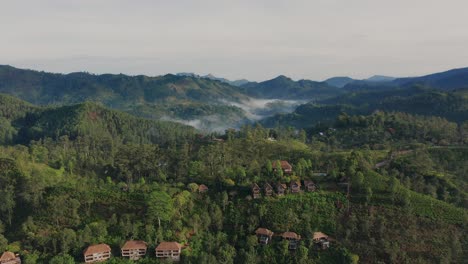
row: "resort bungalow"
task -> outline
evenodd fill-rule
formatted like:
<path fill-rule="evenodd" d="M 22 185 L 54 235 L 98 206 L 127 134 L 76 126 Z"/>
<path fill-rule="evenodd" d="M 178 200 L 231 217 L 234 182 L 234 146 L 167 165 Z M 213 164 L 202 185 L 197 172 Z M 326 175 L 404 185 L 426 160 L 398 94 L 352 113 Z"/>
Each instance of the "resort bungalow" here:
<path fill-rule="evenodd" d="M 157 258 L 169 258 L 173 261 L 180 261 L 180 256 L 182 247 L 179 243 L 175 242 L 161 242 L 155 249 Z"/>
<path fill-rule="evenodd" d="M 255 183 L 252 186 L 252 195 L 254 199 L 260 198 L 261 196 L 261 190 L 259 186 Z"/>
<path fill-rule="evenodd" d="M 279 183 L 276 185 L 277 195 L 280 196 L 284 195 L 287 189 L 287 185 L 282 183 Z"/>
<path fill-rule="evenodd" d="M 290 187 L 291 193 L 299 193 L 301 190 L 301 185 L 300 181 L 291 181 L 290 183 Z"/>
<path fill-rule="evenodd" d="M 291 174 L 292 172 L 292 167 L 289 163 L 288 161 L 281 160 L 279 165 L 285 174 Z M 278 161 L 274 161 L 272 164 L 273 169 L 275 172 L 278 167 Z"/>
<path fill-rule="evenodd" d="M 142 257 L 146 255 L 147 249 L 147 243 L 143 241 L 139 241 L 131 240 L 132 241 L 127 241 L 121 249 L 121 254 L 123 257 L 127 257 L 131 259 L 132 260 L 137 260 Z"/>
<path fill-rule="evenodd" d="M 208 191 L 209 188 L 205 185 L 204 184 L 200 184 L 198 188 L 198 192 L 200 193 L 204 193 Z"/>
<path fill-rule="evenodd" d="M 273 193 L 273 189 L 271 185 L 267 183 L 264 186 L 265 197 L 266 196 L 271 196 Z"/>
<path fill-rule="evenodd" d="M 290 250 L 294 250 L 297 249 L 298 246 L 301 239 L 301 236 L 297 234 L 294 232 L 284 232 L 282 235 L 283 239 L 285 239 L 289 241 L 289 248 Z"/>
<path fill-rule="evenodd" d="M 313 237 L 313 242 L 317 245 L 322 249 L 326 249 L 329 248 L 330 243 L 329 241 L 329 237 L 325 234 L 321 232 L 314 232 Z"/>
<path fill-rule="evenodd" d="M 258 242 L 262 244 L 268 244 L 271 240 L 274 233 L 270 230 L 265 228 L 258 228 L 255 232 L 258 238 Z"/>
<path fill-rule="evenodd" d="M 311 192 L 317 191 L 316 190 L 316 186 L 314 182 L 310 180 L 304 180 L 304 187 L 306 191 Z"/>
<path fill-rule="evenodd" d="M 19 256 L 14 254 L 15 253 L 7 251 L 3 253 L 0 258 L 0 264 L 21 264 L 21 260 Z"/>
<path fill-rule="evenodd" d="M 90 263 L 101 262 L 107 260 L 111 257 L 111 248 L 106 244 L 99 244 L 95 245 L 92 245 L 87 248 L 84 252 L 84 257 L 85 263 Z"/>

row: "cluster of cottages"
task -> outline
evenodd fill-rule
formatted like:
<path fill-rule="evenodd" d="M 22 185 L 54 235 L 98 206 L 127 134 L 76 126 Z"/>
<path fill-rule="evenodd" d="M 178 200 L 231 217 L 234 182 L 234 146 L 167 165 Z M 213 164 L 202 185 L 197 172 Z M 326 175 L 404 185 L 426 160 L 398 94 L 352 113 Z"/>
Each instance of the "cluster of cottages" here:
<path fill-rule="evenodd" d="M 86 263 L 102 262 L 111 258 L 111 249 L 109 245 L 105 244 L 90 245 L 83 253 L 85 262 Z M 157 258 L 166 259 L 170 259 L 173 261 L 179 261 L 182 247 L 178 242 L 161 242 L 155 249 L 155 254 Z M 126 242 L 121 249 L 121 255 L 132 260 L 137 260 L 147 254 L 147 242 L 132 240 Z M 278 183 L 275 185 L 276 189 L 276 195 L 281 196 L 288 192 L 291 193 L 300 193 L 302 189 L 301 181 L 291 181 L 289 185 L 289 191 L 287 185 L 283 183 Z M 297 248 L 302 237 L 294 232 L 285 232 L 278 235 L 289 242 L 289 249 L 293 250 Z M 271 230 L 264 228 L 258 228 L 255 232 L 258 238 L 259 244 L 268 244 L 275 234 Z M 18 255 L 7 251 L 2 254 L 0 258 L 0 264 L 21 264 L 21 260 Z M 329 237 L 323 233 L 316 231 L 313 235 L 313 240 L 320 248 L 325 249 L 329 247 Z M 292 174 L 292 166 L 286 161 L 282 160 L 279 164 L 273 161 L 273 171 L 280 167 L 284 174 Z M 309 180 L 303 180 L 304 191 L 315 192 L 316 186 L 314 182 Z M 262 197 L 262 189 L 256 182 L 252 187 L 253 198 L 256 199 Z M 272 196 L 275 192 L 273 186 L 266 182 L 263 187 L 264 196 Z M 198 187 L 198 192 L 203 193 L 208 192 L 208 187 L 201 183 Z"/>
<path fill-rule="evenodd" d="M 111 249 L 109 245 L 105 244 L 98 244 L 96 245 L 91 245 L 83 252 L 84 256 L 85 263 L 92 263 L 104 261 L 111 258 Z M 161 242 L 155 249 L 156 258 L 166 259 L 170 259 L 173 261 L 179 261 L 182 248 L 182 245 L 176 242 Z M 137 260 L 143 257 L 147 254 L 147 243 L 143 241 L 130 240 L 126 242 L 121 249 L 121 255 L 132 260 Z"/>
<path fill-rule="evenodd" d="M 301 181 L 291 181 L 289 185 L 289 191 L 286 183 L 280 183 L 274 184 L 275 188 L 269 183 L 265 183 L 263 186 L 263 191 L 265 196 L 272 196 L 275 192 L 276 188 L 276 195 L 281 196 L 288 192 L 291 193 L 301 193 L 302 189 Z M 279 165 L 277 162 L 273 162 L 272 166 L 275 171 L 279 166 L 283 171 L 283 173 L 288 174 L 292 174 L 292 166 L 287 161 L 281 160 Z M 252 186 L 252 195 L 254 199 L 260 198 L 262 195 L 262 189 L 256 182 Z M 312 192 L 316 190 L 316 186 L 314 182 L 310 180 L 304 180 L 303 183 L 306 191 Z"/>
<path fill-rule="evenodd" d="M 289 185 L 289 191 L 287 185 L 283 183 L 278 183 L 275 185 L 276 189 L 276 196 L 283 196 L 287 192 L 294 194 L 302 192 L 302 188 L 301 181 L 291 181 Z M 252 186 L 252 195 L 254 199 L 260 198 L 262 195 L 262 190 L 265 196 L 271 196 L 275 194 L 275 190 L 271 184 L 265 183 L 262 188 L 257 184 L 255 182 Z M 304 186 L 304 190 L 310 192 L 314 192 L 317 188 L 314 182 L 310 180 L 304 180 L 303 182 Z"/>
<path fill-rule="evenodd" d="M 87 247 L 83 253 L 85 263 L 93 263 L 105 261 L 111 258 L 111 249 L 109 245 L 105 244 L 97 244 Z M 143 241 L 132 240 L 126 242 L 121 248 L 121 256 L 133 260 L 137 260 L 143 257 L 147 254 L 147 243 Z M 165 259 L 169 259 L 176 262 L 180 260 L 182 245 L 176 242 L 161 242 L 155 249 L 156 258 Z M 278 235 L 289 242 L 289 249 L 294 250 L 298 248 L 301 238 L 301 236 L 294 232 L 285 232 Z M 268 229 L 264 228 L 258 228 L 255 232 L 258 238 L 258 243 L 266 245 L 271 241 L 275 233 Z M 19 256 L 11 252 L 4 252 L 0 258 L 0 264 L 21 264 L 21 260 Z M 329 238 L 326 234 L 319 232 L 315 232 L 313 235 L 313 240 L 320 248 L 325 249 L 329 247 Z"/>
<path fill-rule="evenodd" d="M 253 198 L 256 199 L 261 197 L 263 192 L 263 196 L 282 196 L 288 193 L 294 194 L 302 192 L 302 191 L 313 192 L 317 190 L 316 184 L 311 180 L 303 180 L 302 182 L 298 180 L 294 180 L 289 183 L 289 187 L 287 183 L 275 183 L 277 184 L 266 183 L 261 187 L 256 183 L 252 184 L 251 190 Z M 288 175 L 292 173 L 292 167 L 288 161 L 281 160 L 278 165 L 278 161 L 273 162 L 272 167 L 275 172 L 280 166 L 283 172 L 283 173 Z M 208 187 L 204 184 L 200 184 L 198 188 L 198 193 L 204 193 L 208 191 Z M 319 176 L 323 177 L 328 175 L 325 173 L 314 173 L 314 176 Z"/>
<path fill-rule="evenodd" d="M 291 250 L 296 250 L 299 245 L 301 238 L 301 236 L 294 232 L 285 232 L 278 235 L 283 239 L 288 241 L 289 244 L 288 247 Z M 275 233 L 268 229 L 264 228 L 258 228 L 255 232 L 258 238 L 258 242 L 265 245 L 269 243 L 272 239 Z M 330 242 L 329 236 L 321 232 L 315 232 L 313 235 L 313 241 L 319 248 L 324 249 L 329 248 Z"/>

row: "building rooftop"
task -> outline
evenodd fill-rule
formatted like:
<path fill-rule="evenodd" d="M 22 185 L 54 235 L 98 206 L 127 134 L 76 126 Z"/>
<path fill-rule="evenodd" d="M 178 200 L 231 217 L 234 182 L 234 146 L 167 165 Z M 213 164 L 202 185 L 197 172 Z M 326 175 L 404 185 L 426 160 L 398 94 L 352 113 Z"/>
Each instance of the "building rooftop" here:
<path fill-rule="evenodd" d="M 3 253 L 0 258 L 0 261 L 6 261 L 16 259 L 16 255 L 12 252 L 7 251 Z"/>
<path fill-rule="evenodd" d="M 319 240 L 323 238 L 328 239 L 328 235 L 325 234 L 321 232 L 314 232 L 313 237 L 314 242 L 315 240 Z"/>
<path fill-rule="evenodd" d="M 96 245 L 92 245 L 87 248 L 84 252 L 85 255 L 90 255 L 92 254 L 104 252 L 111 251 L 111 249 L 109 245 L 105 244 L 98 244 Z"/>
<path fill-rule="evenodd" d="M 280 165 L 283 170 L 290 169 L 288 170 L 292 169 L 292 167 L 289 163 L 288 161 L 282 160 L 281 159 L 280 164 Z M 275 168 L 277 167 L 277 161 L 274 161 L 272 165 L 274 169 Z"/>
<path fill-rule="evenodd" d="M 284 232 L 282 235 L 283 238 L 286 239 L 293 239 L 300 240 L 301 238 L 302 237 L 294 232 Z"/>
<path fill-rule="evenodd" d="M 204 184 L 200 184 L 198 190 L 200 192 L 204 192 L 208 191 L 209 188 Z"/>
<path fill-rule="evenodd" d="M 271 236 L 274 234 L 271 230 L 264 228 L 259 228 L 255 231 L 256 235 L 260 235 Z"/>
<path fill-rule="evenodd" d="M 147 249 L 147 243 L 145 241 L 135 240 L 132 240 L 128 241 L 123 245 L 121 249 L 123 250 L 140 249 Z"/>
<path fill-rule="evenodd" d="M 174 250 L 180 250 L 182 247 L 179 243 L 175 242 L 161 242 L 156 248 L 157 251 Z"/>

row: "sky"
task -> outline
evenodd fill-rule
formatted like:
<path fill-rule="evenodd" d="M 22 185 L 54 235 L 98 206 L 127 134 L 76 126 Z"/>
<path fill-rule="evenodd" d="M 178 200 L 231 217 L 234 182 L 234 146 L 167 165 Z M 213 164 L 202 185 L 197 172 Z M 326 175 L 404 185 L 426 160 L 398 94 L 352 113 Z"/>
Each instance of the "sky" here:
<path fill-rule="evenodd" d="M 355 78 L 366 78 L 375 74 L 401 77 L 420 75 L 468 66 L 468 0 L 266 0 L 169 0 L 165 1 L 153 0 L 1 0 L 0 5 L 0 64 L 8 64 L 16 67 L 64 73 L 80 71 L 95 73 L 121 73 L 133 75 L 143 74 L 152 76 L 180 72 L 194 72 L 198 74 L 210 74 L 231 79 L 245 78 L 260 81 L 283 75 L 296 79 L 322 80 L 334 76 L 349 76 Z"/>

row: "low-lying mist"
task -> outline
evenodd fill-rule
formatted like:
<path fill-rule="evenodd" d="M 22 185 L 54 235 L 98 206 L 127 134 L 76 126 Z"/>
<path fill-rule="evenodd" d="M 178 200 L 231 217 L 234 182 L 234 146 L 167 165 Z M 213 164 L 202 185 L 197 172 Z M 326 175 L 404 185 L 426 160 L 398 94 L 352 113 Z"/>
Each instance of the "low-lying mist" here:
<path fill-rule="evenodd" d="M 243 115 L 238 115 L 226 117 L 226 116 L 219 114 L 214 114 L 203 116 L 193 119 L 183 119 L 165 116 L 160 119 L 164 120 L 176 122 L 188 125 L 204 132 L 223 132 L 229 128 L 236 128 L 236 129 L 245 124 L 261 120 L 279 113 L 288 113 L 293 112 L 299 105 L 309 102 L 305 100 L 292 100 L 270 99 L 261 99 L 249 98 L 248 100 L 244 100 L 239 102 L 235 102 L 226 100 L 220 100 L 218 103 L 223 105 L 236 107 L 242 110 Z"/>

